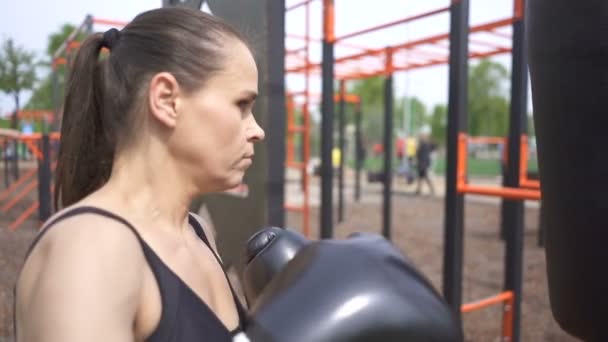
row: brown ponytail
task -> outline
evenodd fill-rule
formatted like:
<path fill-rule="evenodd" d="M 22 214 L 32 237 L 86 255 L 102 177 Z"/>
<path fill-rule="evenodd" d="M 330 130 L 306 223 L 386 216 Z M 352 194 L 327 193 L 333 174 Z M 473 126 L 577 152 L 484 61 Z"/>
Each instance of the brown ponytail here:
<path fill-rule="evenodd" d="M 114 147 L 104 134 L 103 123 L 103 74 L 101 70 L 103 62 L 98 60 L 102 46 L 102 34 L 94 34 L 83 42 L 70 68 L 69 76 L 67 81 L 61 130 L 61 141 L 58 158 L 54 204 L 57 209 L 61 200 L 62 206 L 68 206 L 79 200 L 102 185 L 107 179 L 111 171 Z"/>
<path fill-rule="evenodd" d="M 57 209 L 71 205 L 101 187 L 110 177 L 115 153 L 128 145 L 137 134 L 137 127 L 140 122 L 147 84 L 154 74 L 160 72 L 171 72 L 186 92 L 199 90 L 210 76 L 224 67 L 226 51 L 225 44 L 231 38 L 247 44 L 244 38 L 235 30 L 220 19 L 198 10 L 176 7 L 151 10 L 140 14 L 120 32 L 114 30 L 110 52 L 107 58 L 99 59 L 103 38 L 102 34 L 93 34 L 82 44 L 74 60 L 67 83 L 61 131 L 61 140 L 57 168 L 54 203 Z"/>

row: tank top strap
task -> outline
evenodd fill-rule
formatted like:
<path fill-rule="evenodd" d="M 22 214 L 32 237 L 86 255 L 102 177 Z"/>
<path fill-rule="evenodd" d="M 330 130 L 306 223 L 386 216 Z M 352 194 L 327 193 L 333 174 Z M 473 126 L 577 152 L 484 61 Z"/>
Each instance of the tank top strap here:
<path fill-rule="evenodd" d="M 140 244 L 145 257 L 156 279 L 161 296 L 162 307 L 161 320 L 157 328 L 149 340 L 167 340 L 172 333 L 172 327 L 175 322 L 175 314 L 178 311 L 180 287 L 178 282 L 166 281 L 171 278 L 170 271 L 166 268 L 161 260 L 143 239 L 132 224 L 122 217 L 107 210 L 98 207 L 90 206 L 79 206 L 65 211 L 54 218 L 45 225 L 42 230 L 36 237 L 30 246 L 25 257 L 26 261 L 33 249 L 45 234 L 54 226 L 61 221 L 80 214 L 96 214 L 119 222 L 129 229 L 135 236 Z M 13 291 L 16 299 L 16 285 Z M 16 301 L 14 301 L 14 313 L 16 308 Z M 14 325 L 16 321 L 14 317 Z"/>
<path fill-rule="evenodd" d="M 61 221 L 80 214 L 88 214 L 88 213 L 100 215 L 120 222 L 132 231 L 142 246 L 146 245 L 140 235 L 131 223 L 119 216 L 104 209 L 91 206 L 81 206 L 69 209 L 57 216 L 45 225 L 40 233 L 35 238 L 31 244 L 24 258 L 27 259 L 31 253 L 33 249 L 45 234 L 54 226 Z"/>
<path fill-rule="evenodd" d="M 237 312 L 239 317 L 239 324 L 241 329 L 244 329 L 247 319 L 247 312 L 243 306 L 234 289 L 221 260 L 214 250 L 211 246 L 209 241 L 201 224 L 195 216 L 189 213 L 189 222 L 195 231 L 197 235 L 207 246 L 209 248 L 224 271 L 225 276 L 228 282 L 230 288 L 237 308 Z"/>

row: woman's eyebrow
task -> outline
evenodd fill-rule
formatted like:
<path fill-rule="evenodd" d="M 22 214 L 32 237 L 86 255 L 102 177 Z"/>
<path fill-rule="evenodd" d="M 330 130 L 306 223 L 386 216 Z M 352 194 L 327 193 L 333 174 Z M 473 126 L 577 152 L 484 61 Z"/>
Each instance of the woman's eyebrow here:
<path fill-rule="evenodd" d="M 257 98 L 257 92 L 249 90 L 247 90 L 242 92 L 242 95 L 248 98 L 248 100 L 253 101 Z"/>

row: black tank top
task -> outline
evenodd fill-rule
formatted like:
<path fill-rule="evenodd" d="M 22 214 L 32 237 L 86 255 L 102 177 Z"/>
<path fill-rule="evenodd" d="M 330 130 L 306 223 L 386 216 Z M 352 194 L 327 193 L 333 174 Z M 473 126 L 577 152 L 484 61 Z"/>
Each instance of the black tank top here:
<path fill-rule="evenodd" d="M 145 341 L 150 342 L 215 341 L 232 341 L 232 337 L 244 328 L 244 324 L 246 320 L 246 312 L 236 295 L 234 290 L 226 274 L 225 275 L 232 292 L 233 298 L 236 304 L 239 320 L 239 327 L 233 331 L 229 331 L 220 319 L 200 297 L 163 262 L 160 258 L 141 237 L 134 227 L 125 219 L 110 212 L 96 207 L 82 206 L 66 211 L 51 221 L 43 231 L 34 240 L 26 255 L 26 260 L 38 241 L 53 225 L 62 220 L 83 213 L 94 213 L 118 221 L 126 226 L 134 233 L 141 245 L 146 259 L 156 279 L 160 292 L 162 306 L 161 317 L 157 327 L 150 337 Z M 207 246 L 215 256 L 217 261 L 221 264 L 220 260 L 211 247 L 202 227 L 193 215 L 189 215 L 189 223 L 199 237 Z M 13 319 L 16 324 L 15 309 Z M 15 290 L 15 305 L 16 303 L 16 288 Z"/>

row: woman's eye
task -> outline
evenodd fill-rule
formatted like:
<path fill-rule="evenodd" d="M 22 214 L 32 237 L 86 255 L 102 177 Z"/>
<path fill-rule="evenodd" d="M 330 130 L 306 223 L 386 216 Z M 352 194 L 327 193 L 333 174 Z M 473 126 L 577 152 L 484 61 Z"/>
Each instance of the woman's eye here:
<path fill-rule="evenodd" d="M 244 111 L 248 109 L 250 102 L 249 100 L 239 100 L 237 104 L 241 111 Z"/>

